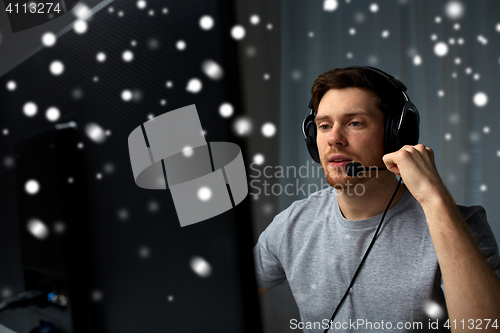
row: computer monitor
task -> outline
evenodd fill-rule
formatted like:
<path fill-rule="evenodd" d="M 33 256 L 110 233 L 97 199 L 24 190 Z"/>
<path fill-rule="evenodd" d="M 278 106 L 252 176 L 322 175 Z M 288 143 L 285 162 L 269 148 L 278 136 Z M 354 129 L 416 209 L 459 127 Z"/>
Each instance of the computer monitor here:
<path fill-rule="evenodd" d="M 3 136 L 0 141 L 2 164 L 0 175 L 2 219 L 0 241 L 3 245 L 0 254 L 2 283 L 10 286 L 10 297 L 26 290 L 39 289 L 52 292 L 46 302 L 0 311 L 0 324 L 18 332 L 41 331 L 52 325 L 52 332 L 258 332 L 261 328 L 253 267 L 251 213 L 248 197 L 230 210 L 201 222 L 181 227 L 170 191 L 145 189 L 135 184 L 128 148 L 128 137 L 133 130 L 150 119 L 185 106 L 195 104 L 206 141 L 235 142 L 245 155 L 245 141 L 233 131 L 233 121 L 242 113 L 236 42 L 229 33 L 235 24 L 231 1 L 221 0 L 169 1 L 147 0 L 104 2 L 93 9 L 92 15 L 59 33 L 55 45 L 42 47 L 0 78 L 0 120 Z M 232 116 L 221 116 L 221 106 L 231 109 Z"/>

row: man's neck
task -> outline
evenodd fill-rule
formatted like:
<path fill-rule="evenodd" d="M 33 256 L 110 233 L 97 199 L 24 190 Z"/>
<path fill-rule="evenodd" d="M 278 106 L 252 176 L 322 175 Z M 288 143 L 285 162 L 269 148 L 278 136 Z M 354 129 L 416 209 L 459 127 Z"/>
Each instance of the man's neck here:
<path fill-rule="evenodd" d="M 350 195 L 346 193 L 346 191 L 337 190 L 337 197 L 340 210 L 344 217 L 349 220 L 360 220 L 369 218 L 375 216 L 384 212 L 397 186 L 398 180 L 392 174 L 388 174 L 387 177 L 373 179 L 363 184 L 365 190 L 362 195 L 358 195 L 350 193 Z M 405 187 L 403 183 L 399 188 L 395 197 L 391 204 L 391 208 L 398 203 L 405 191 Z"/>

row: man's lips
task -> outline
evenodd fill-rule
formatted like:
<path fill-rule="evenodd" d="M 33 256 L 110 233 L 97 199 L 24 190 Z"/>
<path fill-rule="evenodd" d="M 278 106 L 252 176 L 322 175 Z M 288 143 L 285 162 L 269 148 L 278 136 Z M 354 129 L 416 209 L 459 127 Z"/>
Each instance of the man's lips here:
<path fill-rule="evenodd" d="M 352 162 L 352 158 L 351 160 L 348 156 L 337 154 L 338 155 L 333 155 L 329 156 L 328 161 L 329 161 L 329 165 L 335 168 L 338 168 L 343 167 L 350 162 Z"/>
<path fill-rule="evenodd" d="M 347 164 L 353 161 L 351 160 L 345 160 L 343 161 L 337 161 L 339 162 L 335 161 L 329 162 L 329 165 L 335 168 L 339 168 L 343 167 Z"/>

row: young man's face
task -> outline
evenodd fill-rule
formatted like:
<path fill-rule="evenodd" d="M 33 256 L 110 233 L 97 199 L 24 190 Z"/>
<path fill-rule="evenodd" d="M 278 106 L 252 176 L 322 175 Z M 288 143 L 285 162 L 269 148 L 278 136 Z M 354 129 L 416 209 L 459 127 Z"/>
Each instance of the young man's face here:
<path fill-rule="evenodd" d="M 369 180 L 367 171 L 364 177 L 358 178 L 346 176 L 345 165 L 350 162 L 359 162 L 363 166 L 371 166 L 384 167 L 382 159 L 384 152 L 383 146 L 384 128 L 384 118 L 383 113 L 377 106 L 378 99 L 375 94 L 367 90 L 358 88 L 348 88 L 344 89 L 330 89 L 321 99 L 315 120 L 317 127 L 317 143 L 322 166 L 329 184 L 338 189 L 342 189 L 347 185 L 347 181 L 351 184 L 363 183 Z M 372 178 L 377 174 L 372 171 Z"/>

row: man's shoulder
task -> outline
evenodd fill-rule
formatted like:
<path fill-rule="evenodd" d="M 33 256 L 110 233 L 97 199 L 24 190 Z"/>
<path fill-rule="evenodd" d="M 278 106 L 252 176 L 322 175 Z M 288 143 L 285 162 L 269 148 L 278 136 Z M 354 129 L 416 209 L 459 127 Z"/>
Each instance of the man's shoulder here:
<path fill-rule="evenodd" d="M 457 205 L 458 208 L 464 219 L 468 221 L 472 219 L 470 218 L 474 216 L 475 219 L 480 218 L 486 218 L 486 214 L 485 209 L 481 206 L 477 205 L 471 206 L 467 206 Z"/>
<path fill-rule="evenodd" d="M 486 213 L 485 209 L 481 206 L 465 206 L 457 205 L 458 208 L 463 217 L 473 234 L 476 240 L 486 239 L 490 242 L 495 239 L 488 222 Z"/>

